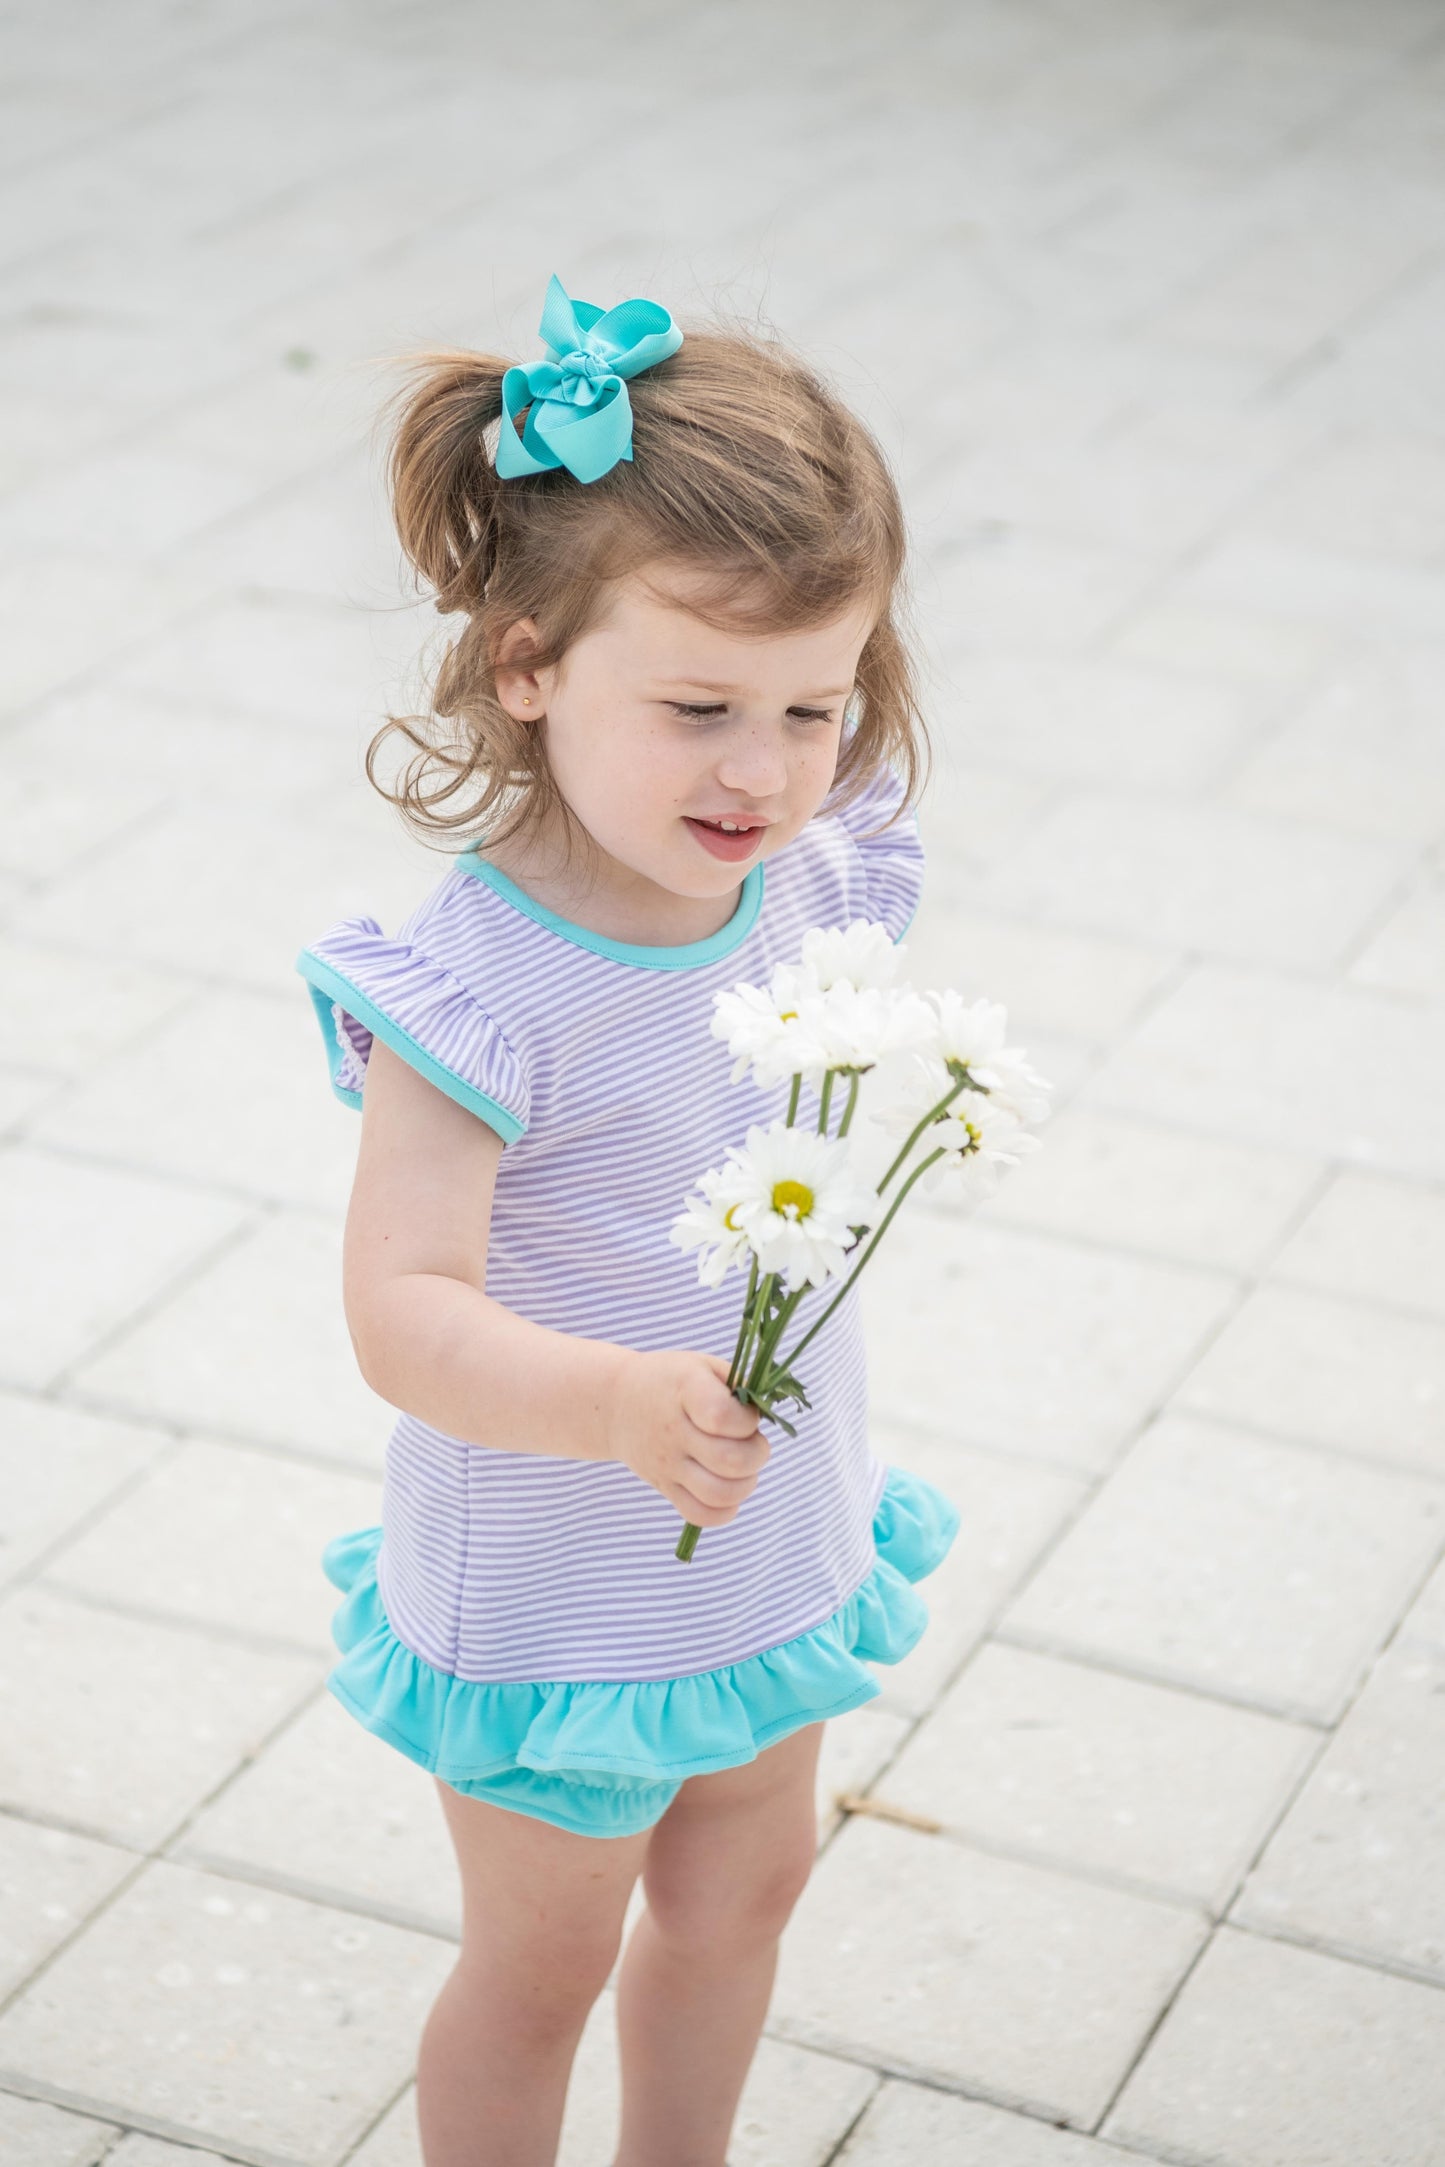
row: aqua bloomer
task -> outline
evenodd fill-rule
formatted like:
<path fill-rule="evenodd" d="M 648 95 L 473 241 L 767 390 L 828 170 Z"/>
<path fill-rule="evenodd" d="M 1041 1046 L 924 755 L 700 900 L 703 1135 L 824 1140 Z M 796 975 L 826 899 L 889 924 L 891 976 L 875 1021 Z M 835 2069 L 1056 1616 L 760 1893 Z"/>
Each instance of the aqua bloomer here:
<path fill-rule="evenodd" d="M 554 273 L 547 289 L 540 327 L 549 358 L 529 366 L 508 368 L 502 382 L 503 413 L 496 457 L 496 472 L 505 479 L 564 466 L 581 483 L 594 481 L 632 454 L 632 408 L 624 380 L 676 353 L 684 337 L 665 307 L 642 298 L 631 298 L 608 310 L 569 297 Z M 531 408 L 520 434 L 514 418 L 525 405 Z"/>
<path fill-rule="evenodd" d="M 656 1821 L 688 1777 L 753 1760 L 767 1745 L 810 1722 L 836 1716 L 877 1696 L 879 1686 L 866 1664 L 897 1662 L 915 1645 L 927 1623 L 927 1609 L 912 1585 L 939 1565 L 960 1526 L 957 1508 L 925 1479 L 891 1466 L 874 1514 L 874 1565 L 859 1587 L 823 1623 L 779 1645 L 719 1669 L 661 1680 L 624 1682 L 476 1682 L 439 1670 L 399 1640 L 382 1605 L 376 1572 L 382 1528 L 368 1525 L 332 1539 L 322 1554 L 323 1569 L 344 1597 L 332 1620 L 332 1637 L 342 1655 L 325 1680 L 329 1691 L 362 1725 L 455 1789 L 593 1836 L 635 1834 Z"/>

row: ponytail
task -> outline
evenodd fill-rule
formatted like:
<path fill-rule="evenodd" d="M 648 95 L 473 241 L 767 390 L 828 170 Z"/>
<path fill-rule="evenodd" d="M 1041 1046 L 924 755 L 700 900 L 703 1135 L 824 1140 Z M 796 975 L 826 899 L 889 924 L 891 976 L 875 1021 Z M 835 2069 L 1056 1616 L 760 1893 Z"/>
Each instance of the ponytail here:
<path fill-rule="evenodd" d="M 399 411 L 390 452 L 389 479 L 396 527 L 403 550 L 420 577 L 435 590 L 437 608 L 442 613 L 477 612 L 496 561 L 501 515 L 499 491 L 507 485 L 498 479 L 483 431 L 502 413 L 501 382 L 508 363 L 488 355 L 445 349 L 417 355 L 394 405 Z"/>

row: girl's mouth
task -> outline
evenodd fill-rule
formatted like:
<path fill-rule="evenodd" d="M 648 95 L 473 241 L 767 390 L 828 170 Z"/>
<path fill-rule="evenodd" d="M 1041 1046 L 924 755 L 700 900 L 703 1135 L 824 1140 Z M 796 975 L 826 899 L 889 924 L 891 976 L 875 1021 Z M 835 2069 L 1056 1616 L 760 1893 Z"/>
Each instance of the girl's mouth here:
<path fill-rule="evenodd" d="M 735 863 L 749 856 L 757 846 L 767 825 L 765 821 L 746 823 L 740 821 L 735 829 L 723 827 L 719 821 L 707 821 L 689 816 L 683 816 L 685 824 L 707 851 L 714 857 Z"/>

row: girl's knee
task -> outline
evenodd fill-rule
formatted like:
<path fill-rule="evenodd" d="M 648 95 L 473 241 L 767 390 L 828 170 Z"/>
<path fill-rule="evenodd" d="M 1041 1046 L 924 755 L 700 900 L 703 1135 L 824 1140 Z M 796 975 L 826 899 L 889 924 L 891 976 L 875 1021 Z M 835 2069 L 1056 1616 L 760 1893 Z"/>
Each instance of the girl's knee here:
<path fill-rule="evenodd" d="M 553 1937 L 542 1930 L 524 1939 L 510 1937 L 505 1942 L 481 1932 L 464 1940 L 456 1974 L 461 1988 L 483 2008 L 505 2008 L 508 2021 L 534 2039 L 566 2036 L 579 2031 L 609 1977 L 620 1946 L 620 1931 L 611 1926 L 606 1931 L 583 1934 L 571 1932 Z"/>
<path fill-rule="evenodd" d="M 810 1877 L 816 1854 L 816 1834 L 811 1822 L 790 1842 L 770 1849 L 768 1857 L 732 1876 L 708 1871 L 705 1854 L 694 1859 L 691 1870 L 685 1860 L 670 1861 L 644 1876 L 647 1906 L 657 1931 L 670 1946 L 700 1952 L 710 1948 L 753 1948 L 775 1941 L 782 1933 Z"/>

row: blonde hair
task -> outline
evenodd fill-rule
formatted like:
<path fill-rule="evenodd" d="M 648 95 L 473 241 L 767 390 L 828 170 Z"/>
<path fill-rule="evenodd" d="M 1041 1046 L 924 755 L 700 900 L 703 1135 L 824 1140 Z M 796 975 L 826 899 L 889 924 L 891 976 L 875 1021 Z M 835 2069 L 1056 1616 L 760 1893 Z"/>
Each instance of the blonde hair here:
<path fill-rule="evenodd" d="M 900 628 L 907 539 L 899 495 L 876 438 L 805 362 L 773 339 L 743 325 L 686 332 L 678 352 L 629 380 L 634 454 L 585 486 L 562 468 L 503 480 L 493 464 L 505 360 L 472 351 L 437 349 L 408 357 L 406 379 L 392 406 L 388 472 L 401 548 L 441 613 L 465 620 L 436 667 L 428 714 L 390 715 L 366 748 L 366 775 L 423 841 L 469 829 L 491 842 L 522 832 L 555 811 L 578 833 L 546 760 L 545 731 L 511 716 L 498 699 L 493 667 L 504 635 L 520 618 L 534 619 L 540 636 L 522 659 L 528 668 L 553 666 L 602 613 L 611 583 L 659 559 L 703 575 L 687 607 L 710 623 L 764 633 L 830 623 L 863 597 L 876 602 L 877 616 L 862 650 L 828 809 L 847 805 L 886 764 L 905 780 L 905 809 L 920 791 L 929 750 L 909 650 Z M 392 780 L 379 780 L 376 756 L 396 733 L 413 749 Z"/>

